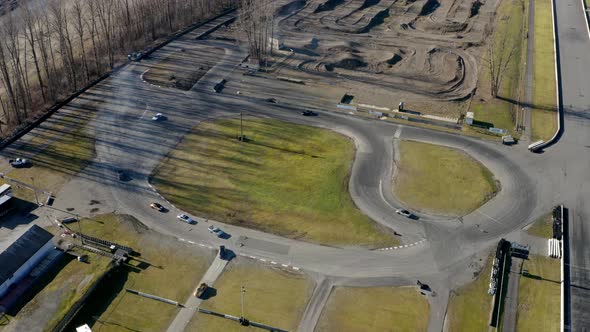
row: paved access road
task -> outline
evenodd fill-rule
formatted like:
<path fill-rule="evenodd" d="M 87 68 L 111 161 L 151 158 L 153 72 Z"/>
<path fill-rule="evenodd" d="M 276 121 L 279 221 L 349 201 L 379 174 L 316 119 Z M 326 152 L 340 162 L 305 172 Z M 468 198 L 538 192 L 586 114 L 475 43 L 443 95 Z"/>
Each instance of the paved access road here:
<path fill-rule="evenodd" d="M 73 208 L 82 214 L 91 200 L 97 200 L 114 211 L 133 215 L 152 228 L 191 243 L 216 246 L 222 243 L 239 254 L 300 268 L 315 276 L 321 281 L 300 326 L 304 329 L 315 326 L 328 289 L 333 285 L 379 286 L 388 285 L 415 285 L 417 279 L 429 284 L 438 295 L 430 298 L 431 308 L 429 331 L 442 330 L 450 290 L 470 280 L 480 261 L 502 236 L 510 236 L 559 202 L 579 202 L 574 211 L 583 211 L 583 197 L 577 193 L 588 193 L 588 162 L 572 163 L 566 160 L 588 161 L 588 131 L 584 132 L 586 118 L 569 115 L 565 135 L 561 142 L 541 154 L 528 153 L 524 146 L 506 147 L 499 144 L 461 136 L 323 111 L 316 117 L 303 117 L 299 114 L 304 106 L 299 96 L 290 96 L 285 92 L 280 104 L 271 104 L 255 98 L 212 92 L 212 86 L 232 71 L 244 56 L 242 49 L 229 42 L 215 39 L 196 40 L 200 33 L 230 18 L 231 13 L 167 45 L 142 62 L 131 63 L 72 102 L 77 105 L 92 105 L 96 110 L 96 117 L 90 122 L 96 136 L 96 157 L 92 164 L 64 187 L 55 203 L 58 208 Z M 148 183 L 149 176 L 155 167 L 195 124 L 224 116 L 236 116 L 241 112 L 255 116 L 262 116 L 327 128 L 340 132 L 354 139 L 357 149 L 349 186 L 352 197 L 359 208 L 376 221 L 401 233 L 404 243 L 416 245 L 401 249 L 385 251 L 371 251 L 361 248 L 336 248 L 311 244 L 243 228 L 221 224 L 199 218 L 197 225 L 189 225 L 176 220 L 177 209 L 167 204 L 171 211 L 164 214 L 148 208 L 150 202 L 163 200 Z M 451 146 L 465 151 L 486 165 L 501 183 L 502 189 L 496 197 L 474 212 L 460 219 L 428 217 L 416 222 L 397 215 L 393 211 L 400 205 L 392 195 L 391 181 L 394 138 L 408 139 Z M 141 74 L 152 66 L 156 66 L 173 52 L 198 50 L 203 43 L 225 48 L 225 56 L 188 92 L 156 87 L 141 81 Z M 218 225 L 233 236 L 225 240 L 213 236 L 206 229 L 211 224 Z M 167 121 L 153 122 L 148 119 L 157 111 L 167 115 Z M 125 182 L 119 181 L 117 171 L 125 169 L 133 180 Z M 19 155 L 18 144 L 2 152 L 6 155 Z M 273 84 L 276 89 L 288 89 L 288 83 L 278 81 Z M 568 125 L 580 133 L 568 137 Z M 237 241 L 246 238 L 251 239 L 242 248 Z M 52 215 L 52 211 L 42 210 L 38 214 Z M 35 136 L 35 130 L 26 136 Z M 326 105 L 328 111 L 334 105 Z"/>
<path fill-rule="evenodd" d="M 571 331 L 590 331 L 590 182 L 590 37 L 582 3 L 578 0 L 557 0 L 556 5 L 557 33 L 558 49 L 560 58 L 562 103 L 565 116 L 564 134 L 555 148 L 560 151 L 562 180 L 556 193 L 569 209 L 570 214 L 569 232 L 571 249 L 570 264 L 571 325 Z"/>

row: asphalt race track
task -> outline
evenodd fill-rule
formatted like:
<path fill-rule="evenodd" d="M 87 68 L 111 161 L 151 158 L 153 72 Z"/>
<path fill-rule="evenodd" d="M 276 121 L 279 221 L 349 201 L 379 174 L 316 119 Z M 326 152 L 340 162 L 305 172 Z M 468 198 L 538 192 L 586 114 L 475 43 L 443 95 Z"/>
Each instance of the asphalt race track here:
<path fill-rule="evenodd" d="M 590 280 L 590 255 L 585 255 L 590 228 L 584 224 L 590 215 L 590 207 L 583 204 L 590 198 L 589 112 L 590 82 L 590 44 L 579 23 L 569 4 L 580 6 L 575 0 L 562 0 L 558 6 L 558 20 L 568 17 L 560 28 L 563 86 L 573 86 L 563 94 L 566 115 L 565 132 L 559 142 L 540 154 L 529 153 L 523 145 L 507 147 L 497 143 L 424 129 L 365 119 L 324 110 L 316 117 L 301 117 L 302 107 L 288 101 L 277 104 L 266 103 L 263 99 L 213 92 L 212 87 L 231 72 L 244 57 L 243 51 L 234 44 L 217 40 L 194 41 L 201 33 L 232 18 L 229 14 L 203 26 L 160 49 L 146 60 L 131 63 L 72 102 L 81 105 L 99 100 L 101 107 L 92 121 L 96 136 L 96 159 L 79 176 L 64 187 L 55 203 L 57 208 L 85 206 L 90 199 L 105 202 L 116 212 L 133 215 L 150 227 L 190 243 L 216 246 L 222 244 L 240 254 L 297 267 L 314 275 L 318 284 L 300 326 L 301 331 L 314 326 L 332 285 L 380 286 L 385 285 L 415 285 L 417 279 L 429 284 L 438 296 L 429 298 L 431 309 L 429 331 L 441 331 L 450 291 L 471 279 L 479 267 L 474 262 L 487 255 L 500 237 L 516 237 L 520 229 L 559 203 L 566 203 L 572 214 L 572 277 L 573 325 L 576 331 L 588 326 L 588 292 Z M 190 225 L 177 221 L 175 217 L 180 211 L 164 202 L 148 183 L 149 174 L 190 129 L 200 122 L 228 116 L 237 116 L 240 112 L 252 116 L 267 117 L 335 130 L 352 138 L 358 147 L 350 181 L 350 192 L 357 206 L 375 221 L 402 233 L 402 241 L 409 246 L 394 250 L 343 249 L 311 244 L 234 226 L 219 224 L 232 237 L 225 240 L 211 236 L 206 228 L 217 222 L 198 219 L 198 225 Z M 394 139 L 399 138 L 450 146 L 463 150 L 486 165 L 502 185 L 498 195 L 474 212 L 459 219 L 424 216 L 417 222 L 393 213 L 400 205 L 392 194 L 391 182 Z M 149 85 L 141 79 L 142 73 L 181 48 L 198 48 L 199 43 L 223 47 L 226 55 L 188 92 Z M 171 210 L 164 214 L 148 208 L 151 201 L 161 202 Z M 127 170 L 133 180 L 127 182 L 119 181 L 117 170 Z M 164 113 L 168 120 L 159 122 L 149 121 L 156 112 Z M 253 238 L 252 245 L 238 246 L 236 242 L 241 237 Z M 1 154 L 13 155 L 18 144 L 8 148 Z M 288 250 L 275 250 L 276 246 L 261 243 L 284 245 Z M 37 213 L 51 215 L 53 211 L 41 208 Z"/>

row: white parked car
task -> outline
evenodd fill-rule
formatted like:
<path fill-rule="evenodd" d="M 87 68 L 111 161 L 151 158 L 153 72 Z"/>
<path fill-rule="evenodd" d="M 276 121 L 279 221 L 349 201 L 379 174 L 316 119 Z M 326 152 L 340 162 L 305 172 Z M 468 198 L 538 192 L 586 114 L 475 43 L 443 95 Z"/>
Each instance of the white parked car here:
<path fill-rule="evenodd" d="M 25 167 L 25 166 L 29 165 L 29 161 L 27 159 L 21 158 L 15 158 L 17 159 L 13 159 L 9 160 L 10 165 L 15 168 Z"/>
<path fill-rule="evenodd" d="M 404 216 L 408 218 L 412 218 L 413 216 L 413 215 L 410 211 L 403 209 L 397 209 L 396 212 L 398 214 Z"/>
<path fill-rule="evenodd" d="M 189 224 L 193 224 L 194 222 L 194 220 L 187 215 L 185 214 L 178 214 L 177 217 L 180 220 L 185 222 Z"/>
<path fill-rule="evenodd" d="M 222 230 L 215 226 L 212 225 L 208 227 L 209 232 L 218 236 L 219 237 L 225 236 L 223 235 L 225 234 Z"/>
<path fill-rule="evenodd" d="M 165 118 L 163 114 L 162 113 L 158 113 L 152 117 L 152 121 L 157 121 L 161 120 Z"/>

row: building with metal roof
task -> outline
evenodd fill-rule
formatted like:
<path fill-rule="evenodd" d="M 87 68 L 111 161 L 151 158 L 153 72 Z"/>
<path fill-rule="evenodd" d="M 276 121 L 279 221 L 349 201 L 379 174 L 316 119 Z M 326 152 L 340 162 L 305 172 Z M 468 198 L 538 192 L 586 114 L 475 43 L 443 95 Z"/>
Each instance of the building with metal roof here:
<path fill-rule="evenodd" d="M 54 247 L 52 239 L 53 235 L 37 225 L 33 225 L 22 235 L 0 254 L 0 299 L 6 295 L 14 285 L 29 274 L 48 254 Z"/>

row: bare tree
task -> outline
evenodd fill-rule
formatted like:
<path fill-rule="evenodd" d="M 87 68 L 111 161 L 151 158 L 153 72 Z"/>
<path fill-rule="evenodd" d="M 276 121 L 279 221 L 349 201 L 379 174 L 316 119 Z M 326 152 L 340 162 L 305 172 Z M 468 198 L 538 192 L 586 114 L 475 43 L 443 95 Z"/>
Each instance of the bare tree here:
<path fill-rule="evenodd" d="M 81 0 L 74 0 L 71 9 L 73 15 L 74 21 L 74 29 L 76 32 L 78 37 L 82 60 L 86 76 L 86 80 L 90 82 L 90 73 L 86 57 L 85 43 L 84 39 L 85 33 L 84 12 Z"/>
<path fill-rule="evenodd" d="M 265 60 L 269 53 L 271 42 L 269 38 L 269 32 L 271 32 L 274 24 L 274 14 L 273 7 L 270 0 L 241 0 L 240 5 L 240 10 L 238 20 L 241 32 L 244 33 L 249 46 L 249 51 L 252 58 L 256 59 L 261 63 Z"/>
<path fill-rule="evenodd" d="M 506 35 L 504 35 L 500 41 L 493 41 L 488 48 L 486 61 L 490 76 L 490 89 L 492 97 L 497 98 L 503 79 L 513 56 L 515 51 L 514 45 L 508 45 Z"/>
<path fill-rule="evenodd" d="M 39 64 L 36 47 L 38 23 L 37 24 L 38 19 L 37 14 L 30 9 L 27 2 L 25 2 L 21 10 L 21 16 L 25 29 L 24 33 L 26 41 L 29 43 L 30 47 L 31 55 L 34 63 L 40 91 L 42 96 L 43 102 L 47 102 L 47 98 L 45 92 L 44 80 L 43 80 Z"/>

